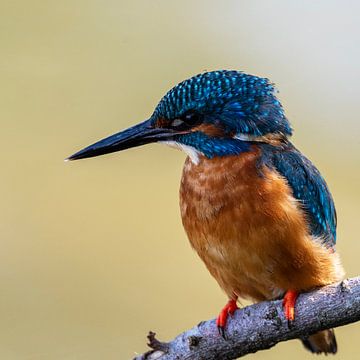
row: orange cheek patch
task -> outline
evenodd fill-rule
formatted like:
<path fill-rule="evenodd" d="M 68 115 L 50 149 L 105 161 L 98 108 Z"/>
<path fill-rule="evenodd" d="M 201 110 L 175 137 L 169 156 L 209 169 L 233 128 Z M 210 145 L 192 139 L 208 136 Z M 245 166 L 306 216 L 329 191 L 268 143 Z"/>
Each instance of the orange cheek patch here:
<path fill-rule="evenodd" d="M 196 132 L 196 131 L 200 131 L 204 133 L 209 136 L 222 137 L 226 134 L 225 133 L 223 129 L 215 126 L 216 125 L 210 124 L 201 124 L 198 126 L 193 128 L 191 131 Z"/>
<path fill-rule="evenodd" d="M 167 119 L 163 118 L 158 118 L 155 123 L 155 127 L 158 128 L 162 128 L 167 127 L 170 123 Z"/>

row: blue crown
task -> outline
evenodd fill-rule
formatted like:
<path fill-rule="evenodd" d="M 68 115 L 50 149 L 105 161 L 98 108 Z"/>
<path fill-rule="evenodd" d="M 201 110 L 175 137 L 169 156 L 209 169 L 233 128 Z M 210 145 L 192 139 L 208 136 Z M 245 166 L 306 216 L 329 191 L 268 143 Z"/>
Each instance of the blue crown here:
<path fill-rule="evenodd" d="M 293 132 L 280 103 L 274 94 L 275 89 L 268 79 L 242 73 L 238 71 L 221 70 L 200 74 L 180 83 L 169 91 L 161 100 L 152 115 L 152 119 L 162 118 L 173 119 L 180 117 L 191 111 L 195 111 L 203 116 L 203 123 L 220 124 L 227 132 L 235 134 L 246 134 L 256 136 L 260 136 L 272 133 L 280 133 L 290 137 Z"/>

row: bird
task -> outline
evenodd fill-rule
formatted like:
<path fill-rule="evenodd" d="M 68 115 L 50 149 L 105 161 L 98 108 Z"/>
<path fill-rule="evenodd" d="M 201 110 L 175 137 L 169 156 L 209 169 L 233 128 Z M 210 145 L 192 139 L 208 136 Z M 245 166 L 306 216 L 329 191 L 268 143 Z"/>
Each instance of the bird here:
<path fill-rule="evenodd" d="M 248 299 L 254 302 L 281 299 L 285 317 L 291 325 L 296 319 L 296 301 L 299 294 L 343 279 L 344 271 L 339 255 L 335 248 L 337 220 L 334 202 L 326 182 L 318 170 L 290 141 L 293 131 L 292 127 L 277 96 L 275 85 L 267 79 L 236 70 L 220 70 L 201 73 L 177 84 L 162 97 L 151 116 L 146 120 L 97 142 L 70 156 L 67 161 L 93 157 L 151 143 L 162 143 L 183 150 L 187 156 L 184 164 L 180 187 L 180 207 L 183 226 L 191 245 L 229 299 L 215 321 L 221 335 L 226 337 L 226 325 L 232 315 L 238 308 L 238 299 Z M 333 328 L 300 338 L 306 349 L 314 353 L 337 353 L 337 345 Z"/>

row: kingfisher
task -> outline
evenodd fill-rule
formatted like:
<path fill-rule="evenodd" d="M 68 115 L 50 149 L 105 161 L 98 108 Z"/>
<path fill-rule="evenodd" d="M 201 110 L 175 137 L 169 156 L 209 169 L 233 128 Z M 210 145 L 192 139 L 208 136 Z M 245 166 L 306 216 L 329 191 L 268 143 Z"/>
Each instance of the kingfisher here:
<path fill-rule="evenodd" d="M 199 74 L 180 83 L 167 92 L 160 101 L 149 119 L 97 142 L 70 156 L 67 161 L 93 157 L 155 142 L 162 143 L 183 150 L 187 155 L 183 169 L 180 190 L 180 205 L 182 221 L 190 243 L 227 296 L 228 301 L 217 318 L 216 323 L 221 335 L 225 336 L 225 328 L 230 316 L 238 309 L 237 300 L 243 298 L 256 302 L 282 298 L 285 318 L 291 323 L 295 320 L 296 299 L 300 293 L 342 280 L 345 275 L 339 256 L 335 249 L 337 217 L 333 199 L 324 179 L 318 170 L 291 142 L 292 128 L 276 95 L 276 89 L 268 79 L 233 70 L 218 70 Z M 300 339 L 308 350 L 314 353 L 337 353 L 337 346 L 333 328 Z"/>

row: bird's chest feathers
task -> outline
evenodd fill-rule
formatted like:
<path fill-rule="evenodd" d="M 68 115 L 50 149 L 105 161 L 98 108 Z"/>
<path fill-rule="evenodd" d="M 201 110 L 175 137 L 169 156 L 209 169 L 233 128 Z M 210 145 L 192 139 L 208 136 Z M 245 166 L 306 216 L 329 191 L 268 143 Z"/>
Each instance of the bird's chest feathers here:
<path fill-rule="evenodd" d="M 199 253 L 206 252 L 209 257 L 216 257 L 219 261 L 226 256 L 227 247 L 234 248 L 234 242 L 239 243 L 239 238 L 243 246 L 249 241 L 250 233 L 255 229 L 251 226 L 256 220 L 258 210 L 263 206 L 266 189 L 263 185 L 264 179 L 260 176 L 256 164 L 258 156 L 258 152 L 248 152 L 241 155 L 209 159 L 202 157 L 197 165 L 188 159 L 184 166 L 180 192 L 180 204 L 183 223 L 192 245 Z"/>
<path fill-rule="evenodd" d="M 279 174 L 265 167 L 261 168 L 258 161 L 261 152 L 256 149 L 236 156 L 208 159 L 202 157 L 197 165 L 187 159 L 184 167 L 180 191 L 180 205 L 183 224 L 191 243 L 208 268 L 228 294 L 237 290 L 254 298 L 260 299 L 273 296 L 271 292 L 271 278 L 276 272 L 277 263 L 288 256 L 291 267 L 297 260 L 293 258 L 293 251 L 288 247 L 289 242 L 295 244 L 305 237 L 306 227 L 302 216 L 287 184 Z M 261 284 L 255 284 L 261 278 Z"/>
<path fill-rule="evenodd" d="M 194 248 L 205 246 L 210 243 L 215 246 L 217 241 L 219 246 L 225 246 L 227 241 L 240 236 L 246 242 L 251 234 L 249 234 L 250 226 L 259 222 L 259 210 L 265 217 L 267 212 L 265 201 L 269 194 L 268 185 L 264 177 L 260 172 L 257 166 L 258 152 L 252 151 L 235 156 L 221 157 L 210 159 L 202 157 L 197 165 L 188 159 L 184 166 L 180 192 L 180 204 L 183 223 Z M 201 243 L 197 244 L 198 239 Z"/>

